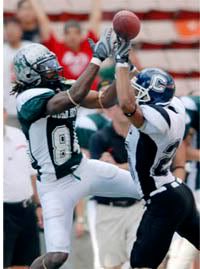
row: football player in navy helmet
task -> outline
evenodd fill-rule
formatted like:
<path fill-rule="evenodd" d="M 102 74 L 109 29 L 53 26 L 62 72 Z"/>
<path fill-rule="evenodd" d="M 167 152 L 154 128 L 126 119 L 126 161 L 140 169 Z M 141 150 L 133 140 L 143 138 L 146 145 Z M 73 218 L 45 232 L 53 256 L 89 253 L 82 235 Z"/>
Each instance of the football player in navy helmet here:
<path fill-rule="evenodd" d="M 169 105 L 174 95 L 175 91 L 175 84 L 173 78 L 169 74 L 162 70 L 157 68 L 147 68 L 139 72 L 138 75 L 131 80 L 133 87 L 137 92 L 136 95 L 136 99 L 138 100 L 139 104 L 154 104 L 158 105 L 163 106 Z"/>
<path fill-rule="evenodd" d="M 143 70 L 134 78 L 130 82 L 129 75 L 128 50 L 130 45 L 128 41 L 118 40 L 118 44 L 115 50 L 116 70 L 116 85 L 119 104 L 125 115 L 129 118 L 131 125 L 126 141 L 130 170 L 134 181 L 142 198 L 146 201 L 146 209 L 137 232 L 137 239 L 133 246 L 131 254 L 131 268 L 157 268 L 164 258 L 169 248 L 171 240 L 175 231 L 180 235 L 188 240 L 197 248 L 199 248 L 199 216 L 191 190 L 183 183 L 181 179 L 174 177 L 170 170 L 171 163 L 177 149 L 182 141 L 185 128 L 185 111 L 184 106 L 180 100 L 174 96 L 175 92 L 175 84 L 173 79 L 168 73 L 157 68 L 147 68 Z"/>

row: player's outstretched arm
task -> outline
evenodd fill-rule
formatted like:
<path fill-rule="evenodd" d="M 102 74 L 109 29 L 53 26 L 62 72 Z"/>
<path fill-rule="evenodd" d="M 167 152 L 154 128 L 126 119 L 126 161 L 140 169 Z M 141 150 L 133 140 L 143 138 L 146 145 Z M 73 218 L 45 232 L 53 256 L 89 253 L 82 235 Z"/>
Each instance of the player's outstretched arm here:
<path fill-rule="evenodd" d="M 71 107 L 78 106 L 88 93 L 90 88 L 97 73 L 100 67 L 102 61 L 103 61 L 110 55 L 112 47 L 111 44 L 111 37 L 112 29 L 107 29 L 101 36 L 100 40 L 96 44 L 92 43 L 93 49 L 93 57 L 90 64 L 79 78 L 73 85 L 71 89 L 65 92 L 61 92 L 57 94 L 52 98 L 48 101 L 46 110 L 48 114 L 53 114 L 60 113 Z"/>
<path fill-rule="evenodd" d="M 95 64 L 91 63 L 89 65 L 83 73 L 69 91 L 64 91 L 57 94 L 52 98 L 48 101 L 46 111 L 47 109 L 47 114 L 53 114 L 60 113 L 68 109 L 79 105 L 82 99 L 86 96 L 95 77 L 99 69 L 99 66 Z"/>
<path fill-rule="evenodd" d="M 118 102 L 117 99 L 116 89 L 116 85 L 115 80 L 108 88 L 102 91 L 98 92 L 94 91 L 90 91 L 88 94 L 81 103 L 81 106 L 92 109 L 95 108 L 108 108 L 114 105 Z"/>
<path fill-rule="evenodd" d="M 127 42 L 121 39 L 122 40 L 118 40 L 117 48 L 115 52 L 116 68 L 116 85 L 118 101 L 121 108 L 124 114 L 129 118 L 130 122 L 138 128 L 142 126 L 144 122 L 144 119 L 142 111 L 139 106 L 138 104 L 137 106 L 136 99 L 134 89 L 132 88 L 130 84 L 129 71 L 128 56 L 129 50 L 129 42 Z"/>

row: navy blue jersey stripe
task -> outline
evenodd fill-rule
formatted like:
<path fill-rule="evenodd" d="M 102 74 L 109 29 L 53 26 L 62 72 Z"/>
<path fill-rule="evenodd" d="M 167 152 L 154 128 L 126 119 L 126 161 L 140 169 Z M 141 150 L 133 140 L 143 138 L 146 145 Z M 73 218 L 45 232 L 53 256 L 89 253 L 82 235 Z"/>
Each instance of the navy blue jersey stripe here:
<path fill-rule="evenodd" d="M 148 105 L 153 108 L 161 114 L 166 121 L 170 129 L 171 123 L 170 118 L 167 112 L 163 107 L 156 105 L 150 104 L 152 105 Z"/>
<path fill-rule="evenodd" d="M 140 135 L 138 142 L 136 152 L 136 169 L 141 186 L 143 192 L 145 196 L 148 196 L 152 191 L 156 190 L 156 187 L 154 179 L 150 176 L 150 170 L 154 162 L 157 151 L 157 147 L 155 143 L 148 135 L 141 132 L 140 133 L 139 131 Z"/>
<path fill-rule="evenodd" d="M 175 113 L 178 114 L 178 113 L 173 106 L 168 106 L 168 110 L 169 109 Z"/>

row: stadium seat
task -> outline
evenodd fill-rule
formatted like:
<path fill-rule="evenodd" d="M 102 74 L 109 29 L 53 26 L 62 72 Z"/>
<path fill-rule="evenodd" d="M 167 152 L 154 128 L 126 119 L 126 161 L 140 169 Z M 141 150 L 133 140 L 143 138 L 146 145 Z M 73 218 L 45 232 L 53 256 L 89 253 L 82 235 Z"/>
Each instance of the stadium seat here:
<path fill-rule="evenodd" d="M 163 11 L 163 17 L 165 12 L 177 13 L 177 11 L 184 11 L 188 14 L 192 12 L 197 12 L 199 8 L 199 4 L 198 0 L 175 0 L 171 1 L 157 0 L 142 0 L 138 1 L 128 0 L 102 0 L 102 7 L 104 12 L 111 12 L 116 11 L 122 9 L 127 9 L 127 7 L 135 12 L 150 14 L 153 11 L 157 12 L 161 14 Z M 72 13 L 78 13 L 82 14 L 85 13 L 89 13 L 91 8 L 91 1 L 89 0 L 80 1 L 78 0 L 39 0 L 47 13 L 52 14 L 56 14 L 65 12 Z M 10 1 L 4 0 L 4 12 L 15 12 L 18 0 L 8 0 Z M 149 20 L 153 18 L 153 13 L 149 16 Z M 148 15 L 146 18 L 148 19 Z M 183 16 L 184 14 L 180 15 Z"/>
<path fill-rule="evenodd" d="M 191 41 L 199 39 L 200 35 L 200 22 L 197 20 L 179 20 L 175 22 L 175 25 L 178 37 L 180 39 L 187 42 L 187 41 Z"/>
<path fill-rule="evenodd" d="M 199 94 L 200 85 L 200 81 L 199 78 L 194 79 L 196 78 L 191 79 L 193 78 L 189 79 L 187 79 L 188 85 L 188 90 L 189 92 L 195 94 L 193 93 L 197 93 Z"/>
<path fill-rule="evenodd" d="M 199 79 L 191 79 L 187 78 L 189 79 L 175 79 L 176 91 L 176 96 L 180 96 L 192 94 L 199 94 Z"/>
<path fill-rule="evenodd" d="M 176 90 L 175 95 L 177 96 L 188 95 L 189 91 L 188 83 L 187 79 L 175 79 Z"/>
<path fill-rule="evenodd" d="M 167 60 L 166 62 L 166 57 L 164 52 L 162 51 L 164 50 L 143 50 L 141 51 L 137 51 L 136 53 L 139 61 L 142 67 L 142 68 L 151 67 L 158 67 L 167 70 L 169 70 L 169 66 Z"/>
<path fill-rule="evenodd" d="M 131 10 L 137 13 L 142 21 L 140 34 L 133 40 L 139 50 L 137 52 L 138 58 L 142 67 L 149 67 L 153 66 L 163 68 L 172 74 L 177 80 L 177 86 L 178 92 L 186 92 L 191 89 L 198 89 L 199 83 L 199 57 L 198 53 L 200 32 L 199 15 L 199 0 L 173 0 L 169 1 L 159 0 L 142 0 L 138 1 L 128 0 L 102 0 L 103 19 L 101 25 L 101 32 L 107 27 L 111 26 L 113 14 L 121 9 L 126 9 L 127 7 Z M 60 41 L 63 37 L 63 26 L 65 21 L 70 18 L 79 19 L 83 30 L 88 29 L 88 16 L 91 10 L 91 0 L 39 0 L 42 6 L 49 16 L 52 22 L 52 29 Z M 4 15 L 9 16 L 14 15 L 18 0 L 4 0 Z"/>
<path fill-rule="evenodd" d="M 170 20 L 160 21 L 152 21 L 154 20 L 143 23 L 144 32 L 146 36 L 146 41 L 151 39 L 151 43 L 167 43 L 173 41 L 177 39 L 177 35 L 175 30 L 174 27 L 173 22 L 168 21 Z"/>
<path fill-rule="evenodd" d="M 170 66 L 170 70 L 174 72 L 185 72 L 187 73 L 193 71 L 198 71 L 199 69 L 198 50 L 196 49 L 192 50 L 188 49 L 181 49 L 177 50 L 166 50 L 165 53 L 167 60 Z"/>

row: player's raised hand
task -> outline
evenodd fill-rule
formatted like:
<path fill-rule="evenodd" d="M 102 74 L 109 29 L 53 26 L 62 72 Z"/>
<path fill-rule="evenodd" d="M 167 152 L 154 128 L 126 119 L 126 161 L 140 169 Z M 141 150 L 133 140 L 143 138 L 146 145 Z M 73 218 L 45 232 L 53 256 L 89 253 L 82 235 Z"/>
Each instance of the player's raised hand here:
<path fill-rule="evenodd" d="M 100 59 L 102 61 L 103 61 L 111 55 L 112 51 L 113 44 L 112 43 L 112 28 L 107 28 L 104 32 L 100 37 L 99 41 L 95 44 L 93 40 L 89 38 L 88 40 L 93 51 L 93 57 Z"/>
<path fill-rule="evenodd" d="M 121 38 L 118 36 L 117 36 L 114 47 L 114 55 L 116 63 L 128 63 L 128 58 L 130 47 L 130 40 L 126 40 Z"/>

